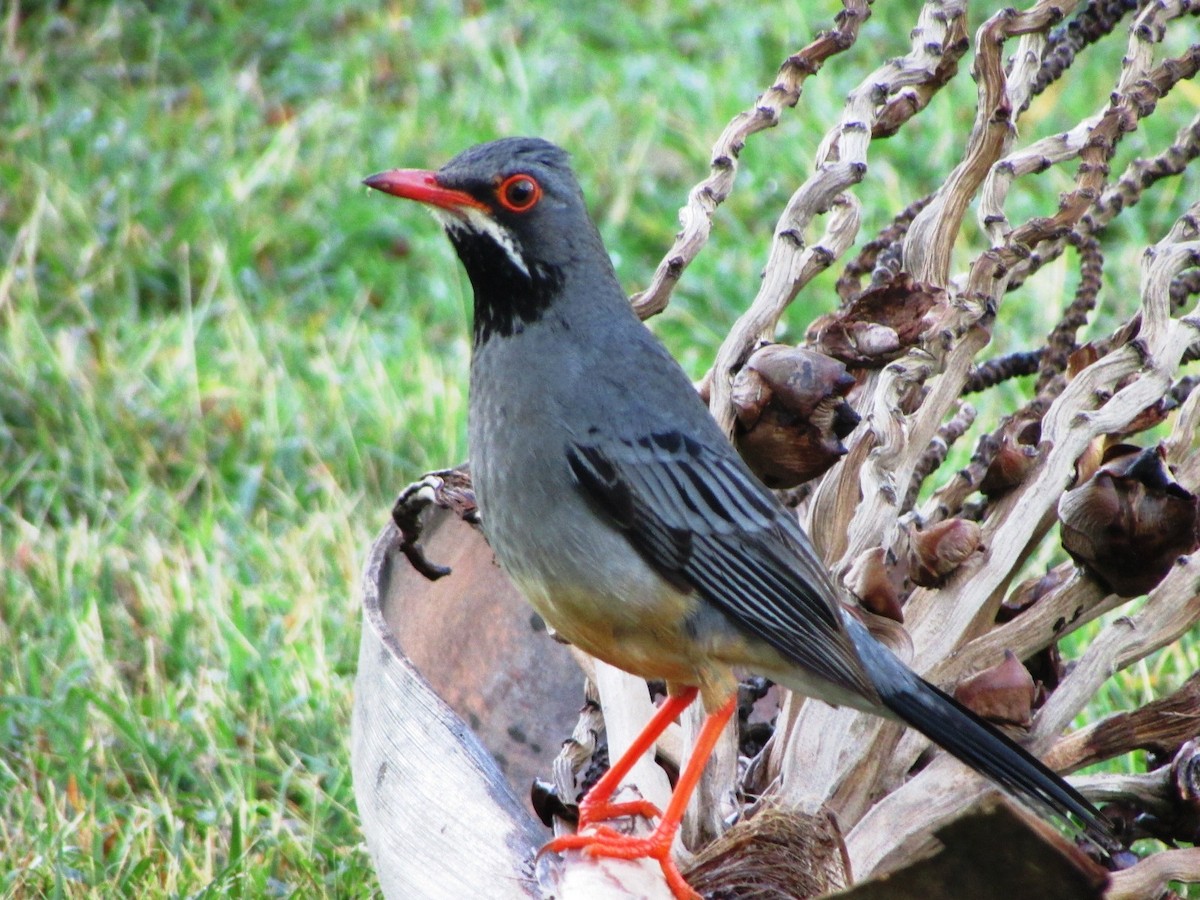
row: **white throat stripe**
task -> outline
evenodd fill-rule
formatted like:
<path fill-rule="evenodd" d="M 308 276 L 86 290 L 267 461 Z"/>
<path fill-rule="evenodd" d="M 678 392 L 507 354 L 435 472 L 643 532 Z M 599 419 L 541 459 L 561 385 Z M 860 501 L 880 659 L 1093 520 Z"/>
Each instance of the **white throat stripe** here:
<path fill-rule="evenodd" d="M 490 237 L 494 242 L 504 250 L 510 261 L 528 277 L 530 276 L 529 268 L 520 253 L 511 232 L 502 226 L 481 210 L 470 207 L 460 207 L 452 211 L 435 208 L 431 210 L 447 230 L 464 230 Z"/>

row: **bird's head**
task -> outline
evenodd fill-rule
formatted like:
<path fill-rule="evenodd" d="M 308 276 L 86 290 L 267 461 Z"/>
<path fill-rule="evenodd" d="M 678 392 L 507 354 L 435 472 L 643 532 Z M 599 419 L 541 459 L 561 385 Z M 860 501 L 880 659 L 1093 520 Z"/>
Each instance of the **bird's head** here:
<path fill-rule="evenodd" d="M 398 169 L 378 173 L 363 180 L 368 187 L 426 204 L 444 225 L 474 286 L 476 303 L 476 338 L 480 338 L 480 326 L 507 333 L 539 317 L 559 294 L 567 273 L 599 265 L 611 271 L 597 231 L 587 215 L 584 200 L 564 150 L 540 138 L 511 137 L 475 146 L 457 155 L 437 171 Z"/>

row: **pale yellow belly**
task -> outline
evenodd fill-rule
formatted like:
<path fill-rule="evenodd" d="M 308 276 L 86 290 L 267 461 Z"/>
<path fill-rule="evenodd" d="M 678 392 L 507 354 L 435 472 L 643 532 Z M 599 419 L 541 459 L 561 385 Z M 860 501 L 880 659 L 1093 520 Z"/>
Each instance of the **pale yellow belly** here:
<path fill-rule="evenodd" d="M 585 652 L 616 667 L 646 679 L 667 681 L 669 687 L 699 687 L 706 709 L 717 709 L 737 688 L 735 668 L 756 668 L 764 651 L 773 663 L 777 658 L 771 649 L 749 642 L 730 628 L 697 635 L 685 627 L 701 600 L 695 595 L 681 592 L 659 579 L 652 596 L 648 593 L 638 597 L 599 596 L 585 589 L 552 588 L 538 584 L 518 584 L 529 601 L 559 636 Z"/>

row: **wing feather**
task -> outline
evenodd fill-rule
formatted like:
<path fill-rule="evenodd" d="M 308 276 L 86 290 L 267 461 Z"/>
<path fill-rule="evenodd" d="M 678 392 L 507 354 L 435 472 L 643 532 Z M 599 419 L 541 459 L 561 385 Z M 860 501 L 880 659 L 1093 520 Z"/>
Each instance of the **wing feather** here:
<path fill-rule="evenodd" d="M 763 640 L 804 669 L 869 698 L 876 694 L 845 628 L 831 580 L 795 519 L 729 450 L 709 448 L 677 432 L 663 432 L 631 441 L 612 442 L 604 446 L 573 443 L 567 447 L 568 462 L 581 488 L 627 537 L 638 552 L 674 583 L 686 583 L 723 612 L 736 625 Z"/>

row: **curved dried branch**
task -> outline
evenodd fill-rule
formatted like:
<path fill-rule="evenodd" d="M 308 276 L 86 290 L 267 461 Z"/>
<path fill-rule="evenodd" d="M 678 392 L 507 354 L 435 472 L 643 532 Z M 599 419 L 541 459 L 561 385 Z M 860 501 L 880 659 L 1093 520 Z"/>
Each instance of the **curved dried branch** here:
<path fill-rule="evenodd" d="M 1004 243 L 987 252 L 972 266 L 968 291 L 993 299 L 1003 293 L 1006 276 L 1014 265 L 1028 258 L 1034 247 L 1041 242 L 1065 237 L 1079 222 L 1098 197 L 1108 172 L 1108 163 L 1121 137 L 1136 128 L 1139 120 L 1153 112 L 1158 100 L 1182 79 L 1193 77 L 1200 68 L 1200 43 L 1177 58 L 1168 60 L 1142 76 L 1135 68 L 1135 62 L 1148 57 L 1152 50 L 1145 47 L 1148 41 L 1131 41 L 1134 47 L 1126 58 L 1121 77 L 1107 108 L 1086 134 L 1086 138 L 1075 153 L 1067 140 L 1063 158 L 1077 155 L 1081 161 L 1076 176 L 1076 189 L 1060 198 L 1059 211 L 1054 216 L 1033 220 L 1009 232 L 999 226 L 1006 223 L 995 196 L 986 196 L 981 204 L 981 220 L 993 235 L 1003 234 Z M 1151 14 L 1167 6 L 1150 6 L 1139 20 L 1140 24 Z M 1154 30 L 1147 25 L 1133 30 L 1137 36 Z M 1131 82 L 1135 82 L 1125 90 L 1120 89 Z"/>
<path fill-rule="evenodd" d="M 927 667 L 951 652 L 960 640 L 994 615 L 999 599 L 995 593 L 1027 545 L 1028 523 L 1041 521 L 1071 479 L 1075 462 L 1093 438 L 1119 430 L 1166 392 L 1184 351 L 1200 333 L 1200 319 L 1169 319 L 1169 284 L 1176 273 L 1190 262 L 1200 248 L 1196 241 L 1198 204 L 1194 205 L 1163 240 L 1147 253 L 1143 266 L 1143 325 L 1135 346 L 1125 346 L 1083 370 L 1052 404 L 1043 421 L 1041 445 L 1047 452 L 1031 478 L 995 504 L 984 526 L 984 544 L 990 549 L 981 568 L 943 591 L 936 602 L 929 591 L 917 591 L 909 601 L 918 660 Z M 1139 376 L 1090 413 L 1100 391 L 1109 391 L 1122 380 L 1134 375 Z M 958 593 L 994 598 L 983 606 Z M 929 607 L 934 601 L 939 605 L 936 616 Z"/>
<path fill-rule="evenodd" d="M 890 365 L 880 376 L 880 383 L 862 411 L 867 428 L 861 428 L 855 442 L 873 444 L 866 464 L 859 468 L 857 490 L 864 500 L 850 525 L 842 556 L 852 559 L 872 546 L 891 545 L 900 494 L 895 485 L 910 483 L 917 457 L 960 394 L 975 355 L 988 341 L 996 293 L 980 290 L 977 278 L 966 292 L 954 293 L 927 334 L 925 345 Z M 975 72 L 979 85 L 980 104 L 965 156 L 930 203 L 915 219 L 905 242 L 905 267 L 918 281 L 946 284 L 951 248 L 959 230 L 965 209 L 988 170 L 1012 140 L 1011 112 L 1036 74 L 1030 63 L 1043 33 L 1074 7 L 1045 2 L 1023 12 L 1008 10 L 995 14 L 979 31 Z M 855 475 L 845 465 L 828 476 L 814 495 L 814 507 L 828 502 L 829 495 L 852 490 L 841 481 Z M 918 414 L 906 421 L 898 402 L 911 388 L 933 376 Z M 1000 53 L 1003 41 L 1011 35 L 1024 35 L 1011 75 L 1006 79 Z"/>
<path fill-rule="evenodd" d="M 1200 429 L 1200 391 L 1193 390 L 1183 402 L 1177 414 L 1171 433 L 1164 442 L 1167 463 L 1174 469 L 1176 478 L 1189 489 L 1196 490 L 1200 485 L 1200 453 L 1196 453 L 1194 449 L 1197 434 Z"/>
<path fill-rule="evenodd" d="M 1200 155 L 1200 114 L 1192 122 L 1180 129 L 1171 146 L 1152 159 L 1137 159 L 1131 162 L 1120 178 L 1105 191 L 1097 203 L 1094 211 L 1085 218 L 1083 225 L 1091 234 L 1100 231 L 1120 212 L 1137 204 L 1145 192 L 1159 180 L 1181 174 L 1190 162 Z"/>
<path fill-rule="evenodd" d="M 1163 395 L 1183 353 L 1198 334 L 1200 318 L 1169 319 L 1169 285 L 1176 274 L 1195 259 L 1198 208 L 1192 208 L 1146 256 L 1143 271 L 1143 318 L 1154 326 L 1143 329 L 1136 342 L 1107 355 L 1084 370 L 1051 405 L 1043 424 L 1042 454 L 1031 478 L 995 504 L 984 526 L 985 553 L 977 564 L 965 566 L 942 590 L 917 589 L 906 608 L 915 650 L 914 669 L 927 672 L 971 635 L 984 631 L 993 619 L 1006 582 L 1024 554 L 1030 539 L 1053 520 L 1055 502 L 1070 481 L 1076 460 L 1094 437 L 1116 431 Z M 836 797 L 848 814 L 847 823 L 866 806 L 863 792 L 890 788 L 911 763 L 911 756 L 895 753 L 895 737 L 889 729 L 864 722 L 856 715 L 811 704 L 781 720 L 789 727 L 783 759 L 823 760 L 808 773 L 802 794 L 785 783 L 782 792 L 790 803 L 811 804 L 813 796 Z M 940 758 L 924 772 L 874 806 L 855 827 L 848 842 L 857 873 L 863 874 L 882 861 L 868 836 L 883 833 L 902 835 L 905 823 L 931 817 L 930 799 L 944 789 L 939 777 L 957 784 L 962 798 L 969 802 L 973 794 Z M 1175 569 L 1155 592 L 1160 597 L 1154 607 L 1161 617 L 1145 640 L 1115 641 L 1111 655 L 1091 658 L 1105 673 L 1112 662 L 1136 659 L 1180 634 L 1200 613 L 1200 597 L 1178 597 L 1182 584 L 1191 584 L 1198 561 Z M 1084 676 L 1091 670 L 1081 665 L 1053 694 L 1034 725 L 1041 744 L 1060 730 L 1099 685 Z M 822 751 L 826 741 L 837 741 L 842 752 L 832 761 Z M 877 499 L 866 490 L 858 515 Z M 1113 393 L 1113 387 L 1132 377 L 1132 381 Z M 850 558 L 862 551 L 852 541 Z M 877 392 L 887 386 L 885 369 Z M 856 846 L 854 833 L 865 835 Z M 1095 654 L 1106 646 L 1093 644 Z M 953 804 L 944 799 L 948 815 Z"/>
<path fill-rule="evenodd" d="M 1099 234 L 1120 213 L 1137 205 L 1144 193 L 1159 180 L 1180 175 L 1200 153 L 1200 115 L 1190 123 L 1179 130 L 1170 146 L 1160 154 L 1149 159 L 1138 158 L 1132 161 L 1117 181 L 1105 189 L 1093 208 L 1084 215 L 1076 229 L 1081 236 Z M 1044 265 L 1058 258 L 1066 245 L 1065 237 L 1042 242 L 1028 259 L 1015 267 L 1006 288 L 1009 292 L 1014 290 Z"/>
<path fill-rule="evenodd" d="M 1074 786 L 1095 803 L 1108 803 L 1132 800 L 1142 809 L 1165 810 L 1170 804 L 1169 785 L 1162 771 L 1142 773 L 1110 773 L 1081 777 L 1071 780 Z"/>
<path fill-rule="evenodd" d="M 1144 900 L 1149 897 L 1159 897 L 1164 895 L 1172 881 L 1191 883 L 1200 882 L 1200 848 L 1165 850 L 1150 856 L 1128 869 L 1112 874 L 1110 884 L 1105 896 L 1106 900 Z"/>
<path fill-rule="evenodd" d="M 1155 700 L 1135 710 L 1118 712 L 1078 730 L 1057 741 L 1045 758 L 1047 765 L 1059 772 L 1072 772 L 1089 765 L 1117 757 L 1136 749 L 1152 749 L 1160 756 L 1174 753 L 1186 741 L 1200 733 L 1200 673 L 1195 673 L 1178 689 L 1170 695 Z"/>
<path fill-rule="evenodd" d="M 1076 229 L 1080 236 L 1099 234 L 1120 213 L 1137 205 L 1144 193 L 1159 180 L 1180 175 L 1191 161 L 1200 155 L 1200 116 L 1177 132 L 1171 145 L 1161 153 L 1149 159 L 1140 158 L 1132 161 L 1119 178 L 1104 191 L 1092 210 L 1085 214 Z M 1006 288 L 1009 292 L 1014 290 L 1044 265 L 1058 258 L 1066 246 L 1065 237 L 1040 243 L 1028 260 L 1015 267 Z"/>
<path fill-rule="evenodd" d="M 1173 572 L 1154 593 L 1141 614 L 1103 632 L 1068 678 L 1053 693 L 1036 717 L 1027 747 L 1038 754 L 1074 715 L 1075 698 L 1085 694 L 1085 703 L 1110 673 L 1130 664 L 1179 637 L 1200 615 L 1200 598 L 1190 588 L 1200 574 L 1200 562 L 1191 560 Z M 995 789 L 950 757 L 939 755 L 929 766 L 874 805 L 847 835 L 847 846 L 857 878 L 873 873 L 890 859 L 905 857 L 925 840 L 925 836 L 962 812 L 962 808 L 977 801 L 982 794 Z M 894 841 L 879 842 L 879 834 L 888 834 Z"/>
<path fill-rule="evenodd" d="M 1064 580 L 1055 588 L 1049 591 L 1031 607 L 1009 621 L 995 627 L 969 642 L 930 668 L 925 675 L 935 683 L 952 684 L 999 661 L 1007 649 L 1023 660 L 1044 649 L 1091 621 L 1127 602 L 1125 598 L 1109 593 L 1095 580 L 1076 572 L 1073 576 Z M 1064 562 L 1059 569 L 1073 572 L 1074 564 Z"/>
<path fill-rule="evenodd" d="M 1182 274 L 1173 281 L 1170 288 L 1171 306 L 1172 313 L 1176 311 L 1184 305 L 1189 297 L 1200 293 L 1200 268 Z"/>
<path fill-rule="evenodd" d="M 950 449 L 972 425 L 976 416 L 975 407 L 963 402 L 953 417 L 940 426 L 937 434 L 919 460 L 912 477 L 907 494 L 901 506 L 904 511 L 912 509 L 921 488 L 927 478 L 940 467 L 947 457 Z"/>
<path fill-rule="evenodd" d="M 882 255 L 888 253 L 901 242 L 916 215 L 932 200 L 933 195 L 928 195 L 906 206 L 877 237 L 866 243 L 854 259 L 847 263 L 836 285 L 836 290 L 844 305 L 856 297 L 861 291 L 861 278 L 875 270 Z"/>
<path fill-rule="evenodd" d="M 834 29 L 821 35 L 782 64 L 771 87 L 758 97 L 753 108 L 737 115 L 723 131 L 713 148 L 710 174 L 691 190 L 687 204 L 679 211 L 682 228 L 673 245 L 659 265 L 648 288 L 630 298 L 635 310 L 643 320 L 663 310 L 676 283 L 707 241 L 711 228 L 711 219 L 716 209 L 728 196 L 732 189 L 741 150 L 749 136 L 777 124 L 783 111 L 797 105 L 804 81 L 810 76 L 817 73 L 828 58 L 853 46 L 862 24 L 870 15 L 869 0 L 845 0 L 844 9 L 836 16 Z"/>
<path fill-rule="evenodd" d="M 994 14 L 976 33 L 976 57 L 973 74 L 978 84 L 977 113 L 964 157 L 913 224 L 905 244 L 905 267 L 917 280 L 943 286 L 947 283 L 951 250 L 960 229 L 963 215 L 990 168 L 1006 149 L 1013 137 L 1012 112 L 1021 108 L 1036 74 L 1029 65 L 1032 56 L 1040 57 L 1038 42 L 1044 43 L 1044 32 L 1074 9 L 1075 3 L 1043 0 L 1024 12 L 1009 8 Z M 1011 76 L 1006 77 L 1000 51 L 1009 37 L 1028 34 L 1032 41 L 1023 43 Z"/>
<path fill-rule="evenodd" d="M 925 522 L 934 522 L 958 514 L 969 497 L 978 490 L 1000 447 L 1000 428 L 993 432 L 982 436 L 977 442 L 969 463 L 933 493 L 919 512 L 920 519 Z"/>
<path fill-rule="evenodd" d="M 989 171 L 981 193 L 979 216 L 982 225 L 994 243 L 1001 244 L 1010 229 L 1002 205 L 1015 178 L 1035 172 L 1041 172 L 1053 165 L 1078 156 L 1085 162 L 1077 174 L 1077 190 L 1060 202 L 1060 213 L 1073 206 L 1074 195 L 1094 200 L 1108 173 L 1107 162 L 1121 136 L 1136 127 L 1137 119 L 1151 113 L 1157 100 L 1182 78 L 1191 76 L 1183 73 L 1195 63 L 1188 63 L 1191 51 L 1179 58 L 1180 74 L 1176 75 L 1171 60 L 1150 73 L 1154 45 L 1163 39 L 1167 21 L 1183 13 L 1181 3 L 1150 4 L 1138 17 L 1130 33 L 1129 43 L 1112 99 L 1105 110 L 1085 119 L 1069 131 L 1043 139 L 1000 161 Z M 1035 242 L 1027 239 L 1021 242 L 1031 248 Z M 1149 88 L 1140 84 L 1144 79 L 1152 83 Z"/>
<path fill-rule="evenodd" d="M 1041 67 L 1031 87 L 1031 96 L 1036 96 L 1060 78 L 1073 62 L 1078 52 L 1111 33 L 1124 17 L 1138 7 L 1137 0 L 1091 0 L 1070 23 L 1052 33 L 1048 40 Z"/>
<path fill-rule="evenodd" d="M 1137 7 L 1136 0 L 1091 0 L 1068 25 L 1051 33 L 1047 41 L 1040 68 L 1028 90 L 1028 99 L 1037 96 L 1062 76 L 1069 67 L 1080 50 L 1109 34 L 1126 14 Z M 875 240 L 880 241 L 908 215 L 899 234 L 905 233 L 911 217 L 908 210 L 923 208 L 934 199 L 935 194 L 929 194 L 915 202 L 898 216 Z M 1030 266 L 1030 273 L 1046 261 L 1057 257 L 1062 250 L 1061 245 L 1048 258 Z M 839 295 L 846 299 L 847 295 L 842 288 L 839 280 Z M 886 239 L 885 247 L 897 238 Z M 848 265 L 847 273 L 852 272 Z"/>
<path fill-rule="evenodd" d="M 1024 376 L 1037 373 L 1046 350 L 1041 348 L 1029 351 L 1020 351 L 988 360 L 974 367 L 963 386 L 963 394 L 977 393 L 986 390 L 1012 378 Z"/>
<path fill-rule="evenodd" d="M 1031 734 L 1035 745 L 1044 747 L 1069 724 L 1111 675 L 1176 640 L 1200 618 L 1200 596 L 1194 589 L 1195 579 L 1200 576 L 1200 561 L 1193 556 L 1184 559 L 1151 594 L 1145 608 L 1135 616 L 1118 620 L 1105 629 L 1089 646 L 1081 658 L 1037 714 Z"/>
<path fill-rule="evenodd" d="M 1176 60 L 1168 60 L 1139 81 L 1126 93 L 1115 93 L 1109 106 L 1081 148 L 1076 190 L 1065 197 L 1056 216 L 1027 223 L 1005 234 L 1005 243 L 986 252 L 972 265 L 967 289 L 959 303 L 948 308 L 923 351 L 914 351 L 885 370 L 864 417 L 876 448 L 858 474 L 864 501 L 850 528 L 846 552 L 853 557 L 872 546 L 889 544 L 896 511 L 895 481 L 908 482 L 917 457 L 961 390 L 972 357 L 987 339 L 987 310 L 1002 296 L 1005 277 L 1011 264 L 1027 256 L 1034 245 L 1057 234 L 1064 234 L 1077 224 L 1099 192 L 1115 142 L 1153 108 L 1158 97 L 1181 78 L 1200 67 L 1200 44 Z M 915 382 L 942 367 L 942 371 L 929 385 L 929 393 L 917 415 L 907 422 L 900 416 L 898 398 Z M 828 479 L 815 494 L 818 501 L 823 490 L 837 479 Z M 918 221 L 936 206 L 935 202 L 918 216 Z M 868 439 L 863 432 L 857 440 Z M 1127 83 L 1124 73 L 1119 83 Z"/>
<path fill-rule="evenodd" d="M 777 225 L 760 289 L 749 310 L 739 318 L 719 350 L 708 380 L 711 410 L 726 433 L 732 433 L 734 413 L 729 401 L 732 376 L 756 343 L 772 336 L 778 321 L 801 287 L 845 252 L 852 243 L 858 228 L 858 201 L 845 191 L 864 177 L 872 127 L 887 97 L 906 87 L 928 81 L 936 72 L 951 25 L 965 15 L 964 5 L 956 0 L 931 0 L 923 8 L 912 34 L 912 50 L 904 57 L 889 62 L 866 77 L 848 97 L 838 124 L 827 133 L 818 151 L 813 173 L 791 197 Z M 803 234 L 811 222 L 827 210 L 831 215 L 825 232 L 814 246 L 807 247 Z"/>
<path fill-rule="evenodd" d="M 1080 280 L 1071 303 L 1047 338 L 1047 351 L 1039 365 L 1035 392 L 1038 397 L 1053 397 L 1062 387 L 1052 384 L 1057 377 L 1065 374 L 1069 356 L 1077 348 L 1076 334 L 1087 322 L 1089 314 L 1095 308 L 1098 295 L 1102 285 L 1103 259 L 1098 240 L 1090 235 L 1082 235 L 1072 232 L 1066 240 L 1078 249 L 1080 260 Z"/>
<path fill-rule="evenodd" d="M 996 455 L 1003 447 L 1014 427 L 1024 429 L 1039 422 L 1053 400 L 1063 390 L 1068 359 L 1077 346 L 1075 336 L 1079 328 L 1086 324 L 1088 313 L 1094 308 L 1101 284 L 1103 261 L 1096 238 L 1079 236 L 1073 231 L 1067 239 L 1080 247 L 1082 277 L 1072 302 L 1048 337 L 1046 347 L 993 360 L 976 368 L 963 387 L 964 394 L 986 389 L 1007 378 L 1038 372 L 1034 398 L 1013 414 L 1003 419 L 993 431 L 980 437 L 969 465 L 935 495 L 935 503 L 926 514 L 937 517 L 957 512 L 976 489 L 986 485 L 984 481 Z"/>
<path fill-rule="evenodd" d="M 938 91 L 948 83 L 958 73 L 958 63 L 969 47 L 969 41 L 965 28 L 965 18 L 960 16 L 951 20 L 943 44 L 943 52 L 936 66 L 928 79 L 908 87 L 887 103 L 880 113 L 872 130 L 872 139 L 884 139 L 897 133 L 904 123 L 925 108 Z"/>

